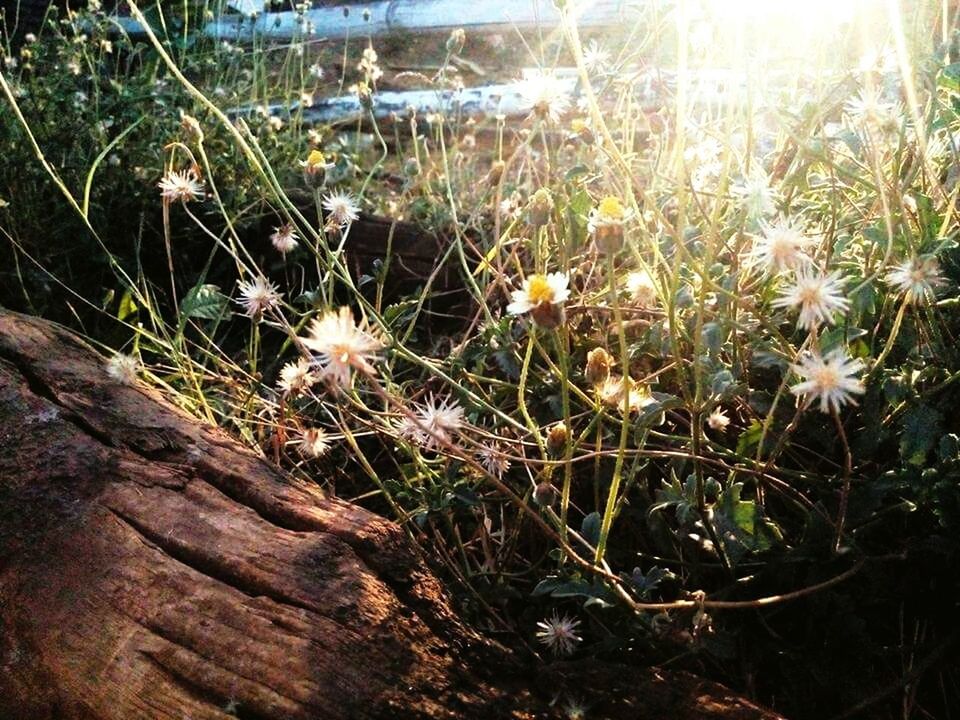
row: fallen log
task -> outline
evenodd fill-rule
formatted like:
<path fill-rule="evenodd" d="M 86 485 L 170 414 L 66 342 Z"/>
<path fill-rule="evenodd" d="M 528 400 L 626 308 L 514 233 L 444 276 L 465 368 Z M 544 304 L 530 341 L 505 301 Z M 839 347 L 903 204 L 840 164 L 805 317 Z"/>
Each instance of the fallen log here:
<path fill-rule="evenodd" d="M 557 690 L 571 686 L 591 707 L 590 718 L 769 720 L 778 718 L 715 684 L 684 673 L 620 667 L 585 660 L 530 669 L 514 654 L 466 627 L 452 610 L 440 584 L 398 526 L 289 477 L 220 430 L 197 422 L 145 387 L 120 384 L 105 372 L 103 359 L 71 333 L 55 325 L 0 309 L 0 718 L 7 720 L 227 720 L 362 720 L 368 718 L 557 718 Z"/>

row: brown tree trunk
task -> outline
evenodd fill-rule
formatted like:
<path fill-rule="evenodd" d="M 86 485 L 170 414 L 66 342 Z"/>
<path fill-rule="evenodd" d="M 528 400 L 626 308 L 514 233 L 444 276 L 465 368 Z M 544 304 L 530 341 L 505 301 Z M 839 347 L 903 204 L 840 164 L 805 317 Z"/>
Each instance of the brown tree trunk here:
<path fill-rule="evenodd" d="M 46 322 L 0 310 L 0 718 L 7 720 L 226 720 L 357 720 L 367 718 L 532 718 L 560 716 L 550 704 L 565 685 L 593 706 L 589 717 L 672 718 L 776 718 L 719 686 L 687 675 L 580 662 L 526 670 L 512 654 L 465 627 L 453 612 L 438 582 L 396 525 L 288 477 L 216 428 L 202 425 L 146 388 L 118 384 L 105 373 L 103 359 L 69 332 Z"/>

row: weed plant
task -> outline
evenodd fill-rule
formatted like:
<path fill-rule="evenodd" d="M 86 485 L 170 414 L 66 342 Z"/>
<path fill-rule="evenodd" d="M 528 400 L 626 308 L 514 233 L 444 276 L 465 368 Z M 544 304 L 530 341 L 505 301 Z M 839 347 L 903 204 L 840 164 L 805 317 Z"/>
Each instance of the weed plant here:
<path fill-rule="evenodd" d="M 133 16 L 153 28 L 146 39 L 132 39 L 97 8 L 50 17 L 36 36 L 12 32 L 4 46 L 0 226 L 10 246 L 3 271 L 5 303 L 75 323 L 116 353 L 104 369 L 120 382 L 159 384 L 189 412 L 226 428 L 291 472 L 394 518 L 440 567 L 472 621 L 534 655 L 680 665 L 740 687 L 791 717 L 938 717 L 959 698 L 955 658 L 960 480 L 957 227 L 960 75 L 949 2 L 861 3 L 845 22 L 816 36 L 707 3 L 682 1 L 631 5 L 626 30 L 582 40 L 572 2 L 559 2 L 563 25 L 525 38 L 417 38 L 411 71 L 389 69 L 403 53 L 396 38 L 319 42 L 304 15 L 302 36 L 284 44 L 215 42 L 201 32 L 218 7 L 186 3 L 172 12 L 130 1 Z M 467 118 L 450 102 L 446 112 L 375 117 L 378 92 L 408 82 L 439 90 L 459 87 L 470 68 L 508 60 L 507 79 L 534 65 L 521 88 L 532 109 L 527 118 Z M 391 281 L 406 269 L 390 240 L 361 265 L 360 212 L 416 224 L 442 241 L 433 266 L 412 293 L 397 294 Z M 361 117 L 331 126 L 311 123 L 310 107 L 321 95 L 356 95 Z"/>

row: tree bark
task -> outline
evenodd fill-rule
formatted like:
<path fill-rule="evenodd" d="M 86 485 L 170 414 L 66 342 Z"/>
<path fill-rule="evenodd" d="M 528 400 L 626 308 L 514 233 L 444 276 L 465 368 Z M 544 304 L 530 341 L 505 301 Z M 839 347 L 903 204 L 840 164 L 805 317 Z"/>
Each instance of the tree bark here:
<path fill-rule="evenodd" d="M 570 687 L 592 707 L 589 717 L 768 719 L 778 718 L 712 683 L 685 674 L 605 665 L 586 661 L 527 668 L 514 655 L 466 627 L 455 615 L 439 583 L 398 526 L 289 477 L 215 428 L 199 423 L 149 389 L 118 384 L 106 374 L 103 359 L 71 333 L 53 324 L 0 310 L 0 718 L 7 720 L 227 720 L 360 720 L 368 718 L 543 718 L 560 716 L 552 704 L 561 688 Z"/>

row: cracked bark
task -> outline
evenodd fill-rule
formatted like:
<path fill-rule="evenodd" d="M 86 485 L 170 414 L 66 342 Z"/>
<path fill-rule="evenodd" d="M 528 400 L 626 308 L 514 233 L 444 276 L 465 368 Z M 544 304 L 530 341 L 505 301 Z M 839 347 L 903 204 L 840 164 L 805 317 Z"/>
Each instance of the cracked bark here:
<path fill-rule="evenodd" d="M 287 476 L 215 428 L 201 424 L 145 388 L 118 385 L 106 375 L 101 358 L 72 334 L 52 324 L 0 310 L 0 716 L 6 720 L 221 720 L 238 717 L 253 720 L 362 720 L 368 718 L 550 718 L 557 688 L 571 685 L 594 706 L 591 717 L 769 719 L 778 717 L 713 684 L 689 675 L 584 662 L 533 669 L 465 626 L 454 614 L 440 585 L 396 525 Z"/>

